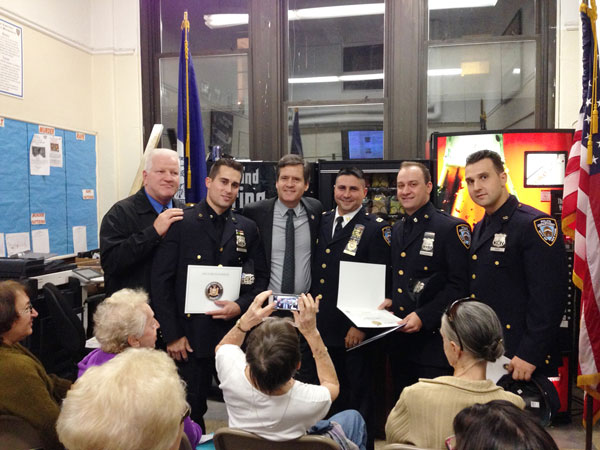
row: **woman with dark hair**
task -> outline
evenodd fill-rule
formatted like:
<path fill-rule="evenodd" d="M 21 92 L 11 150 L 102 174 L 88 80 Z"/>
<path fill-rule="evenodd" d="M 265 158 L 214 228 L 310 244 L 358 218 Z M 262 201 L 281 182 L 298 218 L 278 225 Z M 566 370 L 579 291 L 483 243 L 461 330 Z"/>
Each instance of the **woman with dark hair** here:
<path fill-rule="evenodd" d="M 500 322 L 493 310 L 483 303 L 470 298 L 465 298 L 453 302 L 442 316 L 440 332 L 446 357 L 454 372 L 453 376 L 444 376 L 433 379 L 421 379 L 415 384 L 404 389 L 397 403 L 388 417 L 385 429 L 387 443 L 407 443 L 421 447 L 445 449 L 445 439 L 452 434 L 452 421 L 456 414 L 463 409 L 476 403 L 485 403 L 492 400 L 507 400 L 522 409 L 525 405 L 519 396 L 505 391 L 486 378 L 486 365 L 503 355 L 504 351 L 502 330 Z"/>
<path fill-rule="evenodd" d="M 257 296 L 254 301 L 216 348 L 216 366 L 229 418 L 229 426 L 251 432 L 271 441 L 286 441 L 301 437 L 327 414 L 332 402 L 339 394 L 339 384 L 332 361 L 316 327 L 316 313 L 319 305 L 308 295 L 301 295 L 298 300 L 299 312 L 293 311 L 295 322 L 280 318 L 267 317 L 274 311 L 274 304 L 261 307 L 272 291 L 265 291 Z M 346 446 L 346 438 L 357 447 L 364 450 L 366 445 L 365 422 L 357 411 L 349 410 L 334 415 L 330 420 L 338 426 L 331 434 L 335 436 L 343 435 L 341 441 Z M 305 337 L 314 358 L 320 385 L 311 385 L 294 380 L 293 376 L 300 367 L 300 354 L 298 331 Z M 240 347 L 244 342 L 247 333 L 249 333 L 245 355 Z M 323 434 L 321 424 L 316 434 Z"/>
<path fill-rule="evenodd" d="M 18 417 L 28 422 L 37 430 L 46 450 L 57 450 L 63 448 L 56 435 L 55 426 L 60 410 L 60 404 L 71 385 L 71 381 L 47 374 L 42 364 L 35 356 L 19 343 L 32 333 L 33 320 L 38 314 L 32 305 L 24 287 L 16 281 L 1 281 L 0 287 L 0 413 Z"/>
<path fill-rule="evenodd" d="M 518 408 L 512 403 L 502 400 L 495 400 L 484 404 L 476 404 L 466 408 L 456 415 L 454 420 L 455 440 L 456 444 L 454 447 L 448 440 L 448 447 L 453 450 L 511 450 L 515 449 L 524 450 L 559 450 L 556 444 L 548 433 L 531 414 Z"/>

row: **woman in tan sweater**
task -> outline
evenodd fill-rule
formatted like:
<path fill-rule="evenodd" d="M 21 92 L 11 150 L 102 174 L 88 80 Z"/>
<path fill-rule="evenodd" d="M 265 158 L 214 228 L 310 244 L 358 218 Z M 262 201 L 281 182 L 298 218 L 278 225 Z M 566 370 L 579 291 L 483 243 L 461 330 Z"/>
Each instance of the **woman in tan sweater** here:
<path fill-rule="evenodd" d="M 32 306 L 24 287 L 16 281 L 1 281 L 0 286 L 0 413 L 18 417 L 28 422 L 37 430 L 46 450 L 57 450 L 63 448 L 56 435 L 55 424 L 60 411 L 60 403 L 71 385 L 71 381 L 47 374 L 42 364 L 35 356 L 19 343 L 32 333 L 33 320 L 38 314 Z"/>
<path fill-rule="evenodd" d="M 445 354 L 454 371 L 453 376 L 444 376 L 433 379 L 420 379 L 418 383 L 404 389 L 397 403 L 388 417 L 385 429 L 387 443 L 406 443 L 422 447 L 436 449 L 445 449 L 445 439 L 453 434 L 452 422 L 457 413 L 463 409 L 476 403 L 484 403 L 494 400 L 506 400 L 523 409 L 525 405 L 519 396 L 507 392 L 486 378 L 486 366 L 488 361 L 492 362 L 504 354 L 501 325 L 495 313 L 489 306 L 470 298 L 465 298 L 453 302 L 443 316 L 440 329 Z"/>

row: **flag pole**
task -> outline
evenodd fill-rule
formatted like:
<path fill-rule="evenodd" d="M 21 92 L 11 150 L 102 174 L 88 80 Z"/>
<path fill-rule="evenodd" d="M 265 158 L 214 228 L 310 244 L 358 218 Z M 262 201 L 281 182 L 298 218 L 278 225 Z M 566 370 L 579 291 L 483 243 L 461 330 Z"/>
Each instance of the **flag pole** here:
<path fill-rule="evenodd" d="M 188 18 L 188 12 L 184 11 L 184 18 L 181 26 L 184 31 L 185 37 L 185 65 L 186 89 L 185 87 L 186 95 L 186 130 L 185 153 L 185 157 L 187 160 L 187 175 L 186 177 L 187 189 L 191 189 L 192 181 L 191 167 L 190 150 L 190 121 L 189 90 L 189 52 L 188 33 L 190 28 L 190 24 Z"/>

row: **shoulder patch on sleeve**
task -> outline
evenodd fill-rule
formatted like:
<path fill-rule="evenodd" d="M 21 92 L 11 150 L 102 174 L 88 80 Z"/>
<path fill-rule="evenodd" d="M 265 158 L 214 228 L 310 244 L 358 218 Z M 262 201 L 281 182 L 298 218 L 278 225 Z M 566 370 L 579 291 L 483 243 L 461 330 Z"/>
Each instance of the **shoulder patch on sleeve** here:
<path fill-rule="evenodd" d="M 556 242 L 558 235 L 558 228 L 556 220 L 552 218 L 541 218 L 533 221 L 535 228 L 536 232 L 540 237 L 547 245 L 552 246 Z"/>
<path fill-rule="evenodd" d="M 391 246 L 392 226 L 386 226 L 382 228 L 382 234 L 384 239 L 388 245 L 389 246 Z"/>
<path fill-rule="evenodd" d="M 470 227 L 466 224 L 460 224 L 456 226 L 456 230 L 458 237 L 461 242 L 465 247 L 465 248 L 470 249 L 471 241 L 471 234 Z"/>

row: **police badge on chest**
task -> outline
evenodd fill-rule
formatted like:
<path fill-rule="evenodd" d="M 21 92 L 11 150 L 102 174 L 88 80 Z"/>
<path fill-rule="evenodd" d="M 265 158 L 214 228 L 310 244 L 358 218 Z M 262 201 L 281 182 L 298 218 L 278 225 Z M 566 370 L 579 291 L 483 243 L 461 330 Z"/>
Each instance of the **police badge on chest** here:
<path fill-rule="evenodd" d="M 490 251 L 497 252 L 504 252 L 506 248 L 506 238 L 508 236 L 504 233 L 495 233 L 493 240 L 491 248 L 490 246 Z"/>
<path fill-rule="evenodd" d="M 425 232 L 424 234 L 422 243 L 420 251 L 420 255 L 429 256 L 433 256 L 435 233 L 433 232 Z"/>

